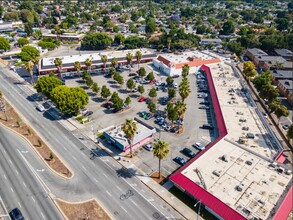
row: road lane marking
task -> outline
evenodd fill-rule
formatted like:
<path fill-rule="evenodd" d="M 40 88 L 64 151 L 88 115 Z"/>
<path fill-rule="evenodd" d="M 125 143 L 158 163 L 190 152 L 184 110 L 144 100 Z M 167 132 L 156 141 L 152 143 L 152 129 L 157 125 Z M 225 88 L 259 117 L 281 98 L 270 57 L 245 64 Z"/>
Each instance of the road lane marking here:
<path fill-rule="evenodd" d="M 7 178 L 5 174 L 4 173 L 4 177 L 7 181 Z"/>
<path fill-rule="evenodd" d="M 26 184 L 24 183 L 26 182 L 22 182 L 25 187 L 27 188 Z"/>
<path fill-rule="evenodd" d="M 98 183 L 98 181 L 94 176 L 94 179 L 93 177 L 94 181 Z"/>
<path fill-rule="evenodd" d="M 19 201 L 18 203 L 19 207 L 22 208 L 21 204 L 20 203 Z"/>
<path fill-rule="evenodd" d="M 44 220 L 45 218 L 45 217 L 42 211 L 41 214 L 43 218 Z"/>
<path fill-rule="evenodd" d="M 138 207 L 137 203 L 132 200 L 130 201 L 137 207 Z"/>
<path fill-rule="evenodd" d="M 12 162 L 10 158 L 9 161 L 12 166 Z"/>
<path fill-rule="evenodd" d="M 11 186 L 10 188 L 13 193 L 14 191 L 12 187 Z"/>
<path fill-rule="evenodd" d="M 112 197 L 112 194 L 108 191 L 106 189 L 106 193 L 110 196 Z"/>
<path fill-rule="evenodd" d="M 19 174 L 18 170 L 17 169 L 15 170 L 17 174 Z"/>
<path fill-rule="evenodd" d="M 36 202 L 33 196 L 31 197 L 34 202 L 35 204 Z"/>
<path fill-rule="evenodd" d="M 103 174 L 107 179 L 108 177 L 104 172 Z"/>
<path fill-rule="evenodd" d="M 125 208 L 121 206 L 122 210 L 123 209 L 127 214 L 128 212 Z"/>
<path fill-rule="evenodd" d="M 75 156 L 72 156 L 74 160 L 77 160 Z"/>
<path fill-rule="evenodd" d="M 86 169 L 82 164 L 82 169 L 86 171 Z"/>

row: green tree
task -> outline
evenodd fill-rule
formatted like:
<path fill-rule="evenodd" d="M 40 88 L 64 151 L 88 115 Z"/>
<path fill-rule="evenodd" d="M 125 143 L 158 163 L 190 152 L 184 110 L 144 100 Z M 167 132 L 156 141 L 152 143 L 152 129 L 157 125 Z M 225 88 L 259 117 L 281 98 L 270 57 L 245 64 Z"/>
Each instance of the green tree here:
<path fill-rule="evenodd" d="M 279 123 L 280 119 L 283 115 L 283 117 L 287 117 L 289 116 L 289 112 L 286 106 L 282 105 L 280 105 L 274 112 L 278 119 L 278 125 Z"/>
<path fill-rule="evenodd" d="M 31 23 L 25 23 L 24 26 L 25 31 L 29 37 L 30 36 L 33 34 L 33 30 L 32 25 Z"/>
<path fill-rule="evenodd" d="M 271 84 L 267 84 L 263 86 L 262 87 L 259 93 L 259 94 L 262 99 L 267 99 L 269 103 L 274 102 L 272 101 L 276 100 L 279 95 L 279 93 L 277 89 L 273 86 Z"/>
<path fill-rule="evenodd" d="M 157 93 L 156 88 L 152 87 L 154 88 L 151 88 L 149 92 L 149 96 L 153 99 L 153 98 L 157 97 Z"/>
<path fill-rule="evenodd" d="M 264 71 L 266 72 L 262 72 L 261 75 L 258 76 L 253 79 L 253 83 L 258 92 L 260 92 L 261 91 L 263 86 L 268 85 L 271 83 L 271 81 L 270 83 L 271 77 L 272 75 L 270 71 Z"/>
<path fill-rule="evenodd" d="M 181 96 L 183 103 L 184 101 L 187 97 L 188 97 L 191 92 L 189 82 L 187 79 L 188 78 L 183 78 L 179 86 L 179 95 Z"/>
<path fill-rule="evenodd" d="M 166 110 L 167 114 L 167 118 L 171 121 L 177 120 L 179 116 L 175 107 L 173 103 L 169 102 L 167 104 Z"/>
<path fill-rule="evenodd" d="M 139 65 L 142 58 L 142 54 L 141 51 L 136 51 L 135 56 L 137 61 L 138 67 L 139 70 Z"/>
<path fill-rule="evenodd" d="M 37 49 L 33 46 L 27 46 L 29 45 L 22 47 L 21 51 L 18 55 L 21 59 L 23 61 L 30 61 L 34 59 L 35 58 L 40 56 L 40 53 L 38 49 Z"/>
<path fill-rule="evenodd" d="M 134 89 L 136 85 L 133 79 L 131 77 L 129 80 L 128 78 L 126 85 L 129 90 L 133 90 Z"/>
<path fill-rule="evenodd" d="M 51 97 L 52 101 L 56 104 L 57 108 L 63 113 L 72 113 L 76 116 L 81 108 L 82 109 L 88 104 L 89 100 L 88 94 L 86 92 L 83 88 L 77 87 L 72 87 L 70 88 L 64 85 L 57 87 L 53 89 L 51 93 Z"/>
<path fill-rule="evenodd" d="M 93 84 L 94 83 L 92 77 L 91 78 L 90 74 L 88 74 L 85 80 L 86 85 L 87 85 L 90 89 Z"/>
<path fill-rule="evenodd" d="M 51 93 L 53 89 L 57 87 L 62 85 L 62 81 L 56 77 L 55 76 L 53 73 L 52 75 L 48 76 L 44 76 L 40 77 L 35 85 L 35 89 L 36 89 L 38 93 L 42 93 L 43 94 L 49 98 L 51 98 Z"/>
<path fill-rule="evenodd" d="M 74 67 L 80 76 L 81 63 L 79 61 L 75 61 L 74 63 Z"/>
<path fill-rule="evenodd" d="M 131 64 L 133 57 L 133 56 L 129 51 L 126 55 L 126 59 L 128 64 Z"/>
<path fill-rule="evenodd" d="M 114 97 L 116 98 L 111 98 L 111 102 L 113 103 L 113 107 L 117 110 L 119 111 L 120 110 L 123 108 L 124 103 L 123 99 L 121 99 L 118 95 L 117 93 L 117 96 Z M 113 97 L 113 96 L 115 93 L 115 91 L 112 96 Z"/>
<path fill-rule="evenodd" d="M 54 64 L 58 70 L 58 73 L 61 74 L 63 62 L 62 63 L 62 59 L 57 57 L 57 58 L 54 59 Z M 62 75 L 61 76 L 62 78 Z"/>
<path fill-rule="evenodd" d="M 171 101 L 174 97 L 175 99 L 176 94 L 176 90 L 173 88 L 169 88 L 168 91 L 168 97 Z"/>
<path fill-rule="evenodd" d="M 122 34 L 116 34 L 114 38 L 114 42 L 119 45 L 123 45 L 125 41 L 125 36 Z"/>
<path fill-rule="evenodd" d="M 167 86 L 172 86 L 174 82 L 174 79 L 170 76 L 169 75 L 166 79 Z"/>
<path fill-rule="evenodd" d="M 92 61 L 92 60 L 88 58 L 84 61 L 84 63 L 89 71 L 91 69 Z"/>
<path fill-rule="evenodd" d="M 144 86 L 143 85 L 139 85 L 138 87 L 138 91 L 141 95 L 142 97 L 142 95 L 145 91 Z"/>
<path fill-rule="evenodd" d="M 116 68 L 118 64 L 118 62 L 117 58 L 113 57 L 111 61 L 111 64 L 113 68 Z"/>
<path fill-rule="evenodd" d="M 233 21 L 231 20 L 229 20 L 225 22 L 224 23 L 222 27 L 222 31 L 221 29 L 220 34 L 225 35 L 226 35 L 234 33 L 235 27 L 235 25 Z"/>
<path fill-rule="evenodd" d="M 111 76 L 112 77 L 117 74 L 118 74 L 112 66 L 109 70 L 109 73 Z"/>
<path fill-rule="evenodd" d="M 148 46 L 148 42 L 147 39 L 141 38 L 143 37 L 135 36 L 130 36 L 126 38 L 124 43 L 125 47 L 125 49 L 133 49 L 142 48 Z"/>
<path fill-rule="evenodd" d="M 112 45 L 113 41 L 111 37 L 108 34 L 104 33 L 96 33 L 90 32 L 86 34 L 81 43 L 81 47 L 82 49 L 91 50 L 100 50 L 105 49 L 109 46 Z"/>
<path fill-rule="evenodd" d="M 136 122 L 131 119 L 126 119 L 126 120 L 122 125 L 121 130 L 124 132 L 125 136 L 127 139 L 129 143 L 130 149 L 130 155 L 131 159 L 133 157 L 132 146 L 134 136 L 136 133 L 138 129 L 137 126 Z"/>
<path fill-rule="evenodd" d="M 138 71 L 138 75 L 142 78 L 146 75 L 146 71 L 144 67 L 140 67 L 140 69 Z"/>
<path fill-rule="evenodd" d="M 276 25 L 277 23 L 277 28 L 279 31 L 283 31 L 288 29 L 290 25 L 290 20 L 289 20 L 286 18 L 279 18 L 275 19 L 275 21 Z"/>
<path fill-rule="evenodd" d="M 147 105 L 148 108 L 151 113 L 154 113 L 156 110 L 156 104 L 152 101 L 150 101 Z"/>
<path fill-rule="evenodd" d="M 125 105 L 129 106 L 131 102 L 131 98 L 128 96 L 127 96 L 124 102 Z"/>
<path fill-rule="evenodd" d="M 175 104 L 175 108 L 180 118 L 182 118 L 187 109 L 187 107 L 186 103 L 185 103 L 182 101 L 177 101 Z"/>
<path fill-rule="evenodd" d="M 162 140 L 158 140 L 160 141 L 157 141 L 154 145 L 153 155 L 159 159 L 159 174 L 158 178 L 162 177 L 161 176 L 161 160 L 167 157 L 170 151 L 169 146 L 170 145 L 166 142 Z"/>
<path fill-rule="evenodd" d="M 22 47 L 25 45 L 29 44 L 29 40 L 26 38 L 19 38 L 18 40 L 18 44 L 21 48 Z"/>
<path fill-rule="evenodd" d="M 0 49 L 6 51 L 10 50 L 11 46 L 10 48 L 10 44 L 9 41 L 5 38 L 1 36 L 0 37 Z"/>
<path fill-rule="evenodd" d="M 33 63 L 30 61 L 26 62 L 24 62 L 24 69 L 26 69 L 29 73 L 31 77 L 31 84 L 33 84 Z"/>
<path fill-rule="evenodd" d="M 94 82 L 92 86 L 92 90 L 96 96 L 98 94 L 100 90 L 100 88 L 97 83 L 98 82 Z"/>
<path fill-rule="evenodd" d="M 146 79 L 151 81 L 155 79 L 154 73 L 152 72 L 150 72 L 146 77 Z"/>
<path fill-rule="evenodd" d="M 249 61 L 245 62 L 244 61 L 243 68 L 243 72 L 245 75 L 249 80 L 253 77 L 256 76 L 257 73 L 255 69 L 255 64 L 254 66 L 253 62 Z"/>
<path fill-rule="evenodd" d="M 103 64 L 103 70 L 105 71 L 107 60 L 108 59 L 106 55 L 102 55 L 101 57 L 101 61 Z"/>
<path fill-rule="evenodd" d="M 182 77 L 185 78 L 189 75 L 189 69 L 190 69 L 188 65 L 186 64 L 185 64 L 182 69 Z"/>
<path fill-rule="evenodd" d="M 34 57 L 31 61 L 35 67 L 37 71 L 38 74 L 39 72 L 39 65 L 40 57 L 38 56 L 36 57 Z"/>
<path fill-rule="evenodd" d="M 107 100 L 108 102 L 107 98 L 111 96 L 111 92 L 109 88 L 106 87 L 108 86 L 103 85 L 101 91 L 101 97 Z"/>
<path fill-rule="evenodd" d="M 287 136 L 288 140 L 292 140 L 293 138 L 293 124 L 291 124 L 288 129 L 286 136 Z"/>
<path fill-rule="evenodd" d="M 156 31 L 157 27 L 156 22 L 155 24 L 155 19 L 153 18 L 149 18 L 146 20 L 146 24 L 145 31 L 147 34 L 152 34 Z"/>

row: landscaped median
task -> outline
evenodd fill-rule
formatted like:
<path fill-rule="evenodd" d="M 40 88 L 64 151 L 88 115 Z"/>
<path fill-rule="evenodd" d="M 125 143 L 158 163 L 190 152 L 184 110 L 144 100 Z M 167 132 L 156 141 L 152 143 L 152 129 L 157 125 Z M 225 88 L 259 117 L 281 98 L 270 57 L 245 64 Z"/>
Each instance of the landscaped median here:
<path fill-rule="evenodd" d="M 49 167 L 59 175 L 65 178 L 69 178 L 73 176 L 71 172 L 49 147 L 38 135 L 28 124 L 26 124 L 9 103 L 5 100 L 6 107 L 7 121 L 6 116 L 4 112 L 0 111 L 0 123 L 19 134 L 27 140 L 34 148 Z"/>
<path fill-rule="evenodd" d="M 67 219 L 97 219 L 110 220 L 111 218 L 110 216 L 100 204 L 94 199 L 82 202 L 72 203 L 57 199 L 56 198 L 56 202 L 58 206 Z"/>

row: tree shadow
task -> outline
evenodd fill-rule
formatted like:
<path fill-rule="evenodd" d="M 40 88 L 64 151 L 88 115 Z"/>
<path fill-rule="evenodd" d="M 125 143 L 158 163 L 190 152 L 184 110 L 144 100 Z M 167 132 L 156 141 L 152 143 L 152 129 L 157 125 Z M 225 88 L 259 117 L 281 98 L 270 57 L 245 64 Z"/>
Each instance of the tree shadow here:
<path fill-rule="evenodd" d="M 80 79 L 78 79 L 74 82 L 81 84 L 85 83 L 84 80 Z"/>
<path fill-rule="evenodd" d="M 120 88 L 120 86 L 118 85 L 110 85 L 110 87 L 116 89 Z"/>
<path fill-rule="evenodd" d="M 108 82 L 107 80 L 108 84 L 114 85 L 112 84 L 117 84 L 117 82 L 112 80 L 108 80 Z"/>
<path fill-rule="evenodd" d="M 125 89 L 120 88 L 119 90 L 118 88 L 118 92 L 122 94 L 127 94 L 129 92 Z"/>
<path fill-rule="evenodd" d="M 88 95 L 92 97 L 96 96 L 95 95 L 95 93 L 90 91 L 86 93 L 88 94 Z"/>
<path fill-rule="evenodd" d="M 131 94 L 128 96 L 132 98 L 136 98 L 141 97 L 137 94 L 133 94 L 135 93 Z"/>
<path fill-rule="evenodd" d="M 79 87 L 82 88 L 85 90 L 89 89 L 89 87 L 85 85 L 83 85 L 81 86 Z"/>
<path fill-rule="evenodd" d="M 92 101 L 100 103 L 105 101 L 105 99 L 101 97 L 94 97 L 93 96 Z"/>
<path fill-rule="evenodd" d="M 106 114 L 111 114 L 115 113 L 115 110 L 113 109 L 105 109 L 102 111 Z"/>
<path fill-rule="evenodd" d="M 116 171 L 117 176 L 120 177 L 127 179 L 128 178 L 132 178 L 132 177 L 137 175 L 136 170 L 135 170 L 132 168 L 127 168 L 123 167 L 117 170 Z"/>

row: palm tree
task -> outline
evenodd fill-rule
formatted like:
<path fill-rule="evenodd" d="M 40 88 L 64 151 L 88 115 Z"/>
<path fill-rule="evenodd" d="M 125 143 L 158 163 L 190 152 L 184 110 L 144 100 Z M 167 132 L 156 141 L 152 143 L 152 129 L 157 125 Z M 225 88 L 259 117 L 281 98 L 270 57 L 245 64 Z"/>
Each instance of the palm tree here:
<path fill-rule="evenodd" d="M 6 105 L 5 100 L 4 100 L 2 91 L 0 89 L 0 111 L 4 111 L 6 119 L 7 122 L 8 119 L 6 109 Z"/>
<path fill-rule="evenodd" d="M 179 86 L 179 95 L 181 96 L 183 103 L 184 101 L 189 95 L 191 93 L 190 86 L 189 82 L 187 78 L 183 78 L 182 81 Z"/>
<path fill-rule="evenodd" d="M 137 126 L 136 122 L 135 122 L 131 119 L 126 119 L 125 123 L 121 125 L 123 126 L 121 128 L 122 130 L 125 134 L 126 138 L 127 138 L 130 145 L 130 152 L 131 158 L 133 157 L 132 148 L 132 144 L 134 136 L 137 130 Z"/>
<path fill-rule="evenodd" d="M 160 178 L 161 174 L 161 160 L 165 158 L 166 158 L 170 151 L 169 146 L 170 145 L 166 142 L 162 140 L 157 141 L 154 145 L 153 154 L 153 155 L 159 159 L 159 174 L 158 178 Z"/>
<path fill-rule="evenodd" d="M 175 103 L 175 109 L 176 109 L 178 114 L 180 118 L 182 118 L 187 109 L 187 107 L 186 103 L 182 102 L 183 101 L 179 101 Z"/>
<path fill-rule="evenodd" d="M 139 70 L 139 65 L 142 58 L 142 54 L 141 51 L 138 50 L 138 52 L 137 50 L 135 56 L 137 61 L 138 67 Z"/>
<path fill-rule="evenodd" d="M 101 62 L 102 60 L 104 70 L 102 71 L 105 71 L 107 60 L 107 56 L 106 55 L 102 55 L 101 58 Z"/>
<path fill-rule="evenodd" d="M 75 61 L 77 62 L 74 62 L 74 67 L 77 71 L 80 77 L 80 75 L 81 63 L 79 61 Z"/>
<path fill-rule="evenodd" d="M 39 74 L 39 70 L 38 66 L 39 64 L 40 58 L 38 55 L 36 58 L 35 56 L 32 60 L 32 62 L 36 68 L 38 74 Z"/>
<path fill-rule="evenodd" d="M 30 61 L 24 63 L 24 67 L 29 73 L 31 77 L 31 82 L 33 85 L 33 63 Z"/>
<path fill-rule="evenodd" d="M 92 60 L 88 58 L 87 58 L 84 63 L 86 65 L 87 69 L 90 69 L 92 64 Z"/>
<path fill-rule="evenodd" d="M 111 66 L 112 64 L 113 68 L 116 68 L 117 64 L 118 66 L 118 62 L 117 58 L 113 57 L 111 61 Z"/>
<path fill-rule="evenodd" d="M 62 71 L 62 59 L 60 58 L 55 58 L 54 61 L 55 66 L 57 67 L 58 71 L 61 76 L 62 79 L 61 69 Z"/>
<path fill-rule="evenodd" d="M 126 55 L 126 59 L 128 64 L 130 64 L 133 58 L 133 56 L 129 51 Z"/>

